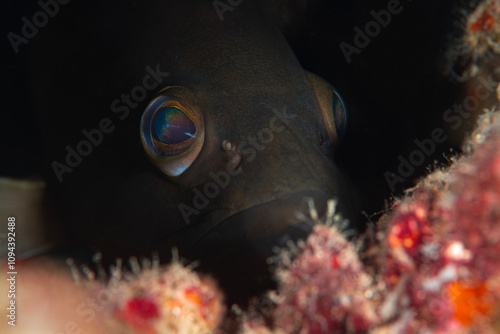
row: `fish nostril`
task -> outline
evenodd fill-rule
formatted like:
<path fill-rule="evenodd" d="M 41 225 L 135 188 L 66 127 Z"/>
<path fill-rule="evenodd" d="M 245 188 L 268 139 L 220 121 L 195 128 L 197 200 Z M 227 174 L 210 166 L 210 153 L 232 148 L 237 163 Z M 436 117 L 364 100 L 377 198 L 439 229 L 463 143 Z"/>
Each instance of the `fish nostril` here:
<path fill-rule="evenodd" d="M 222 143 L 222 148 L 224 151 L 228 151 L 232 150 L 233 145 L 232 144 L 229 140 L 224 140 Z"/>
<path fill-rule="evenodd" d="M 229 167 L 234 170 L 238 168 L 241 165 L 242 159 L 241 153 L 239 151 L 237 146 L 232 144 L 230 141 L 226 140 L 225 139 L 222 143 L 222 149 L 226 152 L 228 159 L 228 167 Z"/>

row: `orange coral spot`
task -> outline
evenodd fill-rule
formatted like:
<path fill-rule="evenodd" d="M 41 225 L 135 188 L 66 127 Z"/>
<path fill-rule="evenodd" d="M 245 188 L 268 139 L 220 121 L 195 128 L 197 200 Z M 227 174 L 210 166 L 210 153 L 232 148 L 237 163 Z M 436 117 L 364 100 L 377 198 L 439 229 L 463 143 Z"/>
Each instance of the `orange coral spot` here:
<path fill-rule="evenodd" d="M 389 245 L 393 248 L 403 247 L 409 254 L 415 254 L 418 252 L 418 248 L 423 242 L 423 238 L 427 233 L 427 224 L 425 221 L 419 220 L 413 215 L 407 215 L 400 218 L 391 228 L 388 238 Z"/>
<path fill-rule="evenodd" d="M 486 316 L 490 315 L 493 309 L 493 301 L 485 283 L 477 284 L 471 284 L 456 282 L 454 282 L 448 285 L 448 291 L 452 302 L 455 308 L 454 318 L 464 326 L 468 326 L 474 323 L 478 315 L 482 315 Z"/>
<path fill-rule="evenodd" d="M 182 311 L 184 306 L 178 299 L 170 298 L 169 298 L 164 301 L 163 305 L 168 314 L 178 317 Z"/>
<path fill-rule="evenodd" d="M 414 246 L 414 242 L 413 239 L 409 238 L 405 238 L 403 241 L 403 244 L 405 248 L 412 248 Z"/>
<path fill-rule="evenodd" d="M 400 239 L 391 234 L 388 237 L 388 242 L 389 244 L 392 248 L 396 248 L 400 246 L 401 244 Z"/>
<path fill-rule="evenodd" d="M 199 306 L 202 304 L 202 300 L 200 294 L 199 288 L 195 287 L 193 287 L 186 289 L 184 292 L 186 299 L 198 306 Z"/>
<path fill-rule="evenodd" d="M 388 282 L 393 285 L 397 284 L 399 280 L 399 275 L 393 274 L 388 277 Z"/>
<path fill-rule="evenodd" d="M 210 314 L 213 310 L 215 315 L 216 313 L 213 308 L 217 306 L 215 297 L 209 293 L 205 292 L 202 288 L 196 286 L 192 286 L 184 291 L 184 296 L 185 294 L 186 299 L 193 303 L 196 307 L 198 312 L 199 312 L 203 319 L 209 321 L 209 317 L 214 317 Z"/>
<path fill-rule="evenodd" d="M 415 208 L 415 215 L 418 219 L 423 220 L 427 218 L 427 212 L 425 207 L 420 207 L 422 206 Z"/>
<path fill-rule="evenodd" d="M 494 18 L 488 11 L 484 11 L 481 17 L 480 17 L 470 25 L 475 34 L 476 33 L 480 30 L 483 31 L 488 31 L 492 29 L 494 24 Z"/>

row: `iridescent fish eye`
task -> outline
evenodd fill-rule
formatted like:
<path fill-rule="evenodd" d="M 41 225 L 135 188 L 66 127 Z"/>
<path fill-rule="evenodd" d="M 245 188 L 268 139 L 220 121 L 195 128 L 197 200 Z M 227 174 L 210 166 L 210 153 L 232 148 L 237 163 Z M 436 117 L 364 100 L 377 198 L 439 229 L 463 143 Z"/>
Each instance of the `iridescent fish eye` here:
<path fill-rule="evenodd" d="M 160 141 L 165 144 L 172 145 L 179 144 L 193 137 L 196 132 L 196 128 L 195 124 L 182 110 L 177 107 L 172 106 L 159 110 L 153 122 L 154 126 L 154 136 Z"/>
<path fill-rule="evenodd" d="M 147 155 L 153 164 L 168 176 L 175 177 L 180 175 L 190 167 L 200 153 L 204 140 L 204 122 L 195 95 L 185 87 L 173 86 L 164 89 L 151 101 L 142 115 L 141 124 L 141 139 Z"/>

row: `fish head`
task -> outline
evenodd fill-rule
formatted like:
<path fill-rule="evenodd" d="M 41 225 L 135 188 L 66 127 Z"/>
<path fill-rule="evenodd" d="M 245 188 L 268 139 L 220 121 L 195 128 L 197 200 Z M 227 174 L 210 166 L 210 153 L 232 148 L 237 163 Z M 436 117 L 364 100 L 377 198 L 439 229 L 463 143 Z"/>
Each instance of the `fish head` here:
<path fill-rule="evenodd" d="M 339 214 L 350 217 L 349 191 L 334 161 L 334 151 L 346 129 L 347 109 L 340 95 L 330 84 L 302 68 L 280 32 L 266 19 L 255 2 L 242 3 L 227 19 L 221 20 L 209 3 L 158 1 L 148 7 L 132 0 L 115 7 L 109 3 L 92 6 L 75 4 L 55 18 L 39 41 L 40 46 L 37 58 L 39 109 L 44 130 L 48 165 L 48 196 L 55 215 L 71 243 L 80 243 L 102 251 L 105 259 L 148 256 L 157 251 L 163 260 L 168 261 L 173 248 L 177 248 L 181 257 L 200 261 L 202 269 L 214 275 L 227 287 L 240 278 L 242 283 L 234 285 L 235 292 L 250 281 L 269 282 L 267 259 L 275 249 L 308 235 L 312 224 L 306 221 L 312 199 L 320 215 L 325 214 L 327 201 L 334 198 Z"/>
<path fill-rule="evenodd" d="M 187 196 L 178 201 L 175 219 L 168 219 L 175 227 L 163 243 L 170 246 L 174 245 L 190 258 L 200 260 L 203 268 L 208 268 L 222 279 L 229 278 L 224 284 L 226 288 L 234 281 L 241 282 L 245 279 L 255 280 L 268 274 L 266 259 L 273 255 L 272 250 L 306 237 L 313 225 L 302 218 L 309 216 L 309 203 L 313 202 L 321 214 L 325 214 L 327 200 L 334 200 L 339 213 L 350 216 L 346 185 L 333 159 L 334 151 L 346 126 L 347 112 L 345 104 L 337 91 L 325 81 L 310 73 L 301 71 L 288 80 L 266 76 L 255 86 L 241 82 L 237 85 L 226 83 L 201 87 L 170 86 L 160 91 L 147 107 L 142 116 L 141 135 L 144 150 L 149 159 L 166 180 L 172 182 L 174 188 L 190 189 Z M 168 137 L 180 139 L 178 144 L 166 144 L 172 142 Z M 172 217 L 172 213 L 165 212 L 163 216 Z M 177 145 L 183 152 L 174 151 Z M 164 117 L 169 111 L 173 117 Z M 191 135 L 186 135 L 186 128 Z"/>

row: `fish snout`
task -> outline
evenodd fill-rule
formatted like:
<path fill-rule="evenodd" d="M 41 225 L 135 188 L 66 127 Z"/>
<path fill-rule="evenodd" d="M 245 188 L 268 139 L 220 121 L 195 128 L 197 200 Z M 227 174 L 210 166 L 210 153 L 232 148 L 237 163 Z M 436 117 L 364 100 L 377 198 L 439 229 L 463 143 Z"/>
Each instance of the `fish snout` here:
<path fill-rule="evenodd" d="M 277 199 L 245 209 L 227 218 L 218 224 L 201 238 L 193 248 L 191 253 L 201 262 L 201 269 L 209 272 L 216 277 L 226 292 L 228 301 L 244 301 L 249 297 L 273 287 L 274 283 L 271 263 L 270 259 L 280 250 L 301 239 L 305 240 L 312 229 L 314 222 L 310 214 L 310 202 L 314 203 L 314 207 L 319 217 L 323 217 L 326 213 L 328 200 L 335 199 L 337 212 L 342 212 L 346 205 L 343 199 L 318 189 L 306 189 L 287 194 Z"/>

